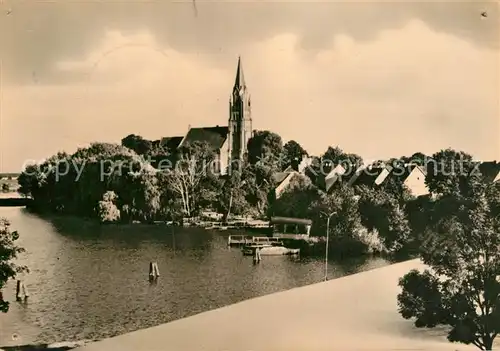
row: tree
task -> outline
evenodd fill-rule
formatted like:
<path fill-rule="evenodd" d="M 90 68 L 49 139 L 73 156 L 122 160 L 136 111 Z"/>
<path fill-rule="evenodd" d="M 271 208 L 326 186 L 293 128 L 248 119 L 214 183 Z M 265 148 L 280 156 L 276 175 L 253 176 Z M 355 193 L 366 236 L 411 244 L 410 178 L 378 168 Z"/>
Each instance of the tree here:
<path fill-rule="evenodd" d="M 182 218 L 183 206 L 181 199 L 177 195 L 177 194 L 171 187 L 171 175 L 164 171 L 162 171 L 157 173 L 158 182 L 157 182 L 160 193 L 160 204 L 159 213 L 158 213 L 160 217 L 169 220 L 174 220 L 180 218 Z"/>
<path fill-rule="evenodd" d="M 313 221 L 312 231 L 318 236 L 325 235 L 326 231 L 327 218 L 325 218 L 325 214 L 335 213 L 331 220 L 331 226 L 330 230 L 331 236 L 343 237 L 352 235 L 359 227 L 361 223 L 357 203 L 354 192 L 352 188 L 345 185 L 334 190 L 331 194 L 321 193 L 318 199 L 310 204 L 309 212 L 309 216 Z"/>
<path fill-rule="evenodd" d="M 10 187 L 8 183 L 3 183 L 2 186 L 2 191 L 4 192 L 8 192 L 10 191 Z"/>
<path fill-rule="evenodd" d="M 163 168 L 170 167 L 173 162 L 173 156 L 169 149 L 161 144 L 153 145 L 146 153 L 142 155 L 146 158 L 146 161 L 150 163 L 153 167 L 158 169 Z"/>
<path fill-rule="evenodd" d="M 3 299 L 1 291 L 9 279 L 15 278 L 18 273 L 28 272 L 28 268 L 24 266 L 19 266 L 13 263 L 20 253 L 24 252 L 25 250 L 15 245 L 15 241 L 17 241 L 19 237 L 18 231 L 11 231 L 9 221 L 4 218 L 0 218 L 0 312 L 8 313 L 9 303 Z"/>
<path fill-rule="evenodd" d="M 401 203 L 393 194 L 382 189 L 374 189 L 363 186 L 360 192 L 359 209 L 363 225 L 370 231 L 376 230 L 378 233 L 386 249 L 392 253 L 397 253 L 405 247 L 409 241 L 412 233 L 409 220 L 405 208 L 405 203 Z"/>
<path fill-rule="evenodd" d="M 347 173 L 352 174 L 357 168 L 363 164 L 363 160 L 359 155 L 351 153 L 346 153 L 338 147 L 331 147 L 330 145 L 321 158 L 323 163 L 323 167 L 328 168 L 327 173 L 332 168 L 340 164 L 346 169 Z"/>
<path fill-rule="evenodd" d="M 153 146 L 151 141 L 145 139 L 140 136 L 133 134 L 131 134 L 121 140 L 121 145 L 130 149 L 140 155 L 144 155 L 148 154 L 151 150 Z"/>
<path fill-rule="evenodd" d="M 249 165 L 243 168 L 241 177 L 244 182 L 243 188 L 245 192 L 245 197 L 248 204 L 253 208 L 256 215 L 261 216 L 266 215 L 269 208 L 269 205 L 272 200 L 271 192 L 275 187 L 272 177 L 274 169 L 265 164 Z"/>
<path fill-rule="evenodd" d="M 440 325 L 449 325 L 451 329 L 448 334 L 448 341 L 474 345 L 483 350 L 491 350 L 494 339 L 500 331 L 500 283 L 498 279 L 500 275 L 500 186 L 492 184 L 486 185 L 474 176 L 467 179 L 467 187 L 463 187 L 461 192 L 452 191 L 438 199 L 434 209 L 435 215 L 431 220 L 430 225 L 434 234 L 429 236 L 422 246 L 421 256 L 424 263 L 430 267 L 423 272 L 413 270 L 400 279 L 399 285 L 403 291 L 397 296 L 400 314 L 406 319 L 415 318 L 415 326 L 431 328 Z"/>
<path fill-rule="evenodd" d="M 379 165 L 391 166 L 396 167 L 400 167 L 407 164 L 411 164 L 420 166 L 425 168 L 428 162 L 433 160 L 421 152 L 417 152 L 409 157 L 405 156 L 398 158 L 392 158 L 386 161 L 379 160 L 375 162 Z"/>
<path fill-rule="evenodd" d="M 407 162 L 420 166 L 425 168 L 426 166 L 426 164 L 429 159 L 430 158 L 426 155 L 420 152 L 417 152 L 415 153 L 407 159 Z"/>
<path fill-rule="evenodd" d="M 255 131 L 254 135 L 248 142 L 248 160 L 250 164 L 254 165 L 258 163 L 265 164 L 277 169 L 281 169 L 281 160 L 283 153 L 283 144 L 282 139 L 278 134 L 268 131 Z"/>
<path fill-rule="evenodd" d="M 311 204 L 320 199 L 320 194 L 317 188 L 314 186 L 309 178 L 302 176 L 295 176 L 291 181 L 287 189 L 282 193 L 280 197 L 271 204 L 271 211 L 273 215 L 278 216 L 301 218 L 309 218 L 310 214 Z"/>
<path fill-rule="evenodd" d="M 338 147 L 332 147 L 330 146 L 321 157 L 313 158 L 311 166 L 306 171 L 306 175 L 308 175 L 316 186 L 320 188 L 324 188 L 324 179 L 337 165 L 341 165 L 346 171 L 343 176 L 347 181 L 363 163 L 362 158 L 358 155 L 350 153 L 346 153 Z"/>
<path fill-rule="evenodd" d="M 458 194 L 464 190 L 463 187 L 468 185 L 467 180 L 470 174 L 475 168 L 475 163 L 472 159 L 472 156 L 464 152 L 450 149 L 446 149 L 433 154 L 431 158 L 427 160 L 426 169 L 426 180 L 425 180 L 430 192 L 438 196 L 444 196 L 452 194 Z"/>
<path fill-rule="evenodd" d="M 28 166 L 19 177 L 21 192 L 26 196 L 32 196 L 34 200 L 33 205 L 40 210 L 56 212 L 94 218 L 100 218 L 96 208 L 106 192 L 113 191 L 117 196 L 115 204 L 120 211 L 122 219 L 150 220 L 160 212 L 160 196 L 156 176 L 157 171 L 140 156 L 133 151 L 121 145 L 105 143 L 95 143 L 88 147 L 79 149 L 72 155 L 60 153 L 51 157 L 41 164 Z"/>
<path fill-rule="evenodd" d="M 319 199 L 311 203 L 309 218 L 313 219 L 312 235 L 325 236 L 327 229 L 327 219 L 326 215 L 334 213 L 331 218 L 329 239 L 331 243 L 328 250 L 335 254 L 350 256 L 362 254 L 368 252 L 381 251 L 383 248 L 376 233 L 370 233 L 362 224 L 357 198 L 353 189 L 347 185 L 343 185 L 338 188 L 335 188 L 332 194 L 328 194 L 322 193 Z"/>
<path fill-rule="evenodd" d="M 219 211 L 224 214 L 224 219 L 227 220 L 232 213 L 239 215 L 244 214 L 248 211 L 248 204 L 245 195 L 246 195 L 245 190 L 246 181 L 242 177 L 241 173 L 237 171 L 230 172 L 221 183 L 221 187 L 217 199 Z"/>
<path fill-rule="evenodd" d="M 183 145 L 176 156 L 176 161 L 174 169 L 166 169 L 167 181 L 174 192 L 181 198 L 184 216 L 190 217 L 196 213 L 199 209 L 199 205 L 202 199 L 203 191 L 203 185 L 210 178 L 216 176 L 212 167 L 216 156 L 214 152 L 207 143 L 193 142 L 195 143 Z"/>
<path fill-rule="evenodd" d="M 26 197 L 35 195 L 42 185 L 43 175 L 40 169 L 39 165 L 34 164 L 32 165 L 27 165 L 26 169 L 20 174 L 18 178 L 19 188 L 18 192 Z"/>
<path fill-rule="evenodd" d="M 120 211 L 117 207 L 115 203 L 117 196 L 113 191 L 108 191 L 103 195 L 103 199 L 99 202 L 98 207 L 98 211 L 101 222 L 105 223 L 118 221 L 120 218 Z"/>
<path fill-rule="evenodd" d="M 299 143 L 294 140 L 290 140 L 284 145 L 283 150 L 284 157 L 283 164 L 283 170 L 290 166 L 297 171 L 298 166 L 302 161 L 304 156 L 308 156 L 307 152 Z"/>

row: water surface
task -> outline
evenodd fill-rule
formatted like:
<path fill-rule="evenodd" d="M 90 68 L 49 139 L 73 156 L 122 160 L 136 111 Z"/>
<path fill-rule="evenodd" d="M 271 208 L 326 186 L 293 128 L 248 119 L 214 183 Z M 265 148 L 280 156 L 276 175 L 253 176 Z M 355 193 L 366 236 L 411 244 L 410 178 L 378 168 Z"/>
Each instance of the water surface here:
<path fill-rule="evenodd" d="M 248 299 L 321 281 L 324 277 L 324 260 L 311 258 L 265 257 L 259 265 L 254 265 L 251 257 L 244 257 L 239 249 L 227 249 L 227 236 L 231 231 L 221 233 L 196 229 L 136 225 L 126 226 L 102 226 L 78 219 L 64 218 L 43 219 L 20 208 L 0 208 L 0 217 L 7 217 L 20 235 L 19 244 L 27 250 L 20 259 L 20 263 L 28 265 L 31 271 L 21 277 L 26 283 L 31 296 L 26 304 L 15 302 L 15 282 L 11 282 L 4 290 L 4 296 L 12 303 L 9 313 L 0 315 L 0 346 L 38 342 L 49 342 L 86 339 L 99 339 L 156 325 Z M 378 258 L 361 258 L 340 263 L 329 262 L 329 279 L 387 265 L 388 261 Z M 157 261 L 161 276 L 155 285 L 148 281 L 149 261 Z"/>

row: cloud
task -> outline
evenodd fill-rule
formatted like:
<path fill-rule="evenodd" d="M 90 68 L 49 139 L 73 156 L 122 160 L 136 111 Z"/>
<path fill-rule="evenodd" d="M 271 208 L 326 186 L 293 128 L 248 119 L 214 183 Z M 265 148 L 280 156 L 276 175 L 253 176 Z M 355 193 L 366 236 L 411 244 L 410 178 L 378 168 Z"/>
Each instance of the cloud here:
<path fill-rule="evenodd" d="M 499 48 L 499 1 L 471 1 L 441 0 L 436 2 L 407 0 L 389 1 L 370 0 L 360 1 L 277 1 L 273 0 L 247 1 L 232 1 L 209 0 L 197 1 L 197 17 L 191 0 L 137 1 L 91 1 L 84 4 L 80 1 L 52 0 L 48 6 L 46 2 L 32 1 L 3 0 L 5 7 L 13 10 L 10 16 L 2 16 L 0 23 L 0 40 L 2 44 L 3 80 L 19 84 L 31 81 L 32 72 L 36 71 L 40 79 L 49 84 L 65 84 L 79 77 L 53 70 L 53 62 L 63 57 L 76 60 L 93 49 L 105 30 L 112 29 L 126 34 L 146 29 L 151 32 L 160 47 L 168 46 L 177 52 L 206 54 L 211 63 L 222 68 L 233 63 L 221 56 L 220 52 L 236 54 L 239 47 L 268 39 L 281 33 L 290 33 L 299 37 L 299 47 L 313 52 L 327 48 L 332 35 L 346 35 L 352 37 L 356 42 L 373 40 L 381 30 L 402 28 L 410 19 L 419 19 L 435 31 L 460 37 L 475 45 Z M 479 15 L 484 11 L 488 11 L 487 19 Z"/>
<path fill-rule="evenodd" d="M 319 154 L 330 145 L 337 145 L 349 152 L 356 152 L 367 158 L 387 158 L 421 151 L 430 153 L 449 146 L 469 152 L 478 158 L 498 158 L 498 85 L 498 51 L 473 45 L 467 41 L 445 33 L 436 33 L 422 21 L 414 20 L 401 28 L 382 31 L 371 41 L 359 41 L 346 34 L 332 35 L 324 49 L 312 52 L 302 48 L 300 35 L 285 33 L 240 47 L 246 79 L 252 96 L 254 128 L 274 130 L 286 139 L 295 139 L 313 153 Z M 214 64 L 214 54 L 184 53 L 162 44 L 147 30 L 133 32 L 107 31 L 98 45 L 80 58 L 60 60 L 51 67 L 60 74 L 74 77 L 69 85 L 30 84 L 5 87 L 2 117 L 2 147 L 4 171 L 18 170 L 25 159 L 40 159 L 61 149 L 72 151 L 77 146 L 92 141 L 118 141 L 129 133 L 135 133 L 151 139 L 172 135 L 182 135 L 191 126 L 226 124 L 228 116 L 228 99 L 233 84 L 237 56 L 232 52 L 220 52 L 218 58 L 234 63 L 224 68 Z"/>

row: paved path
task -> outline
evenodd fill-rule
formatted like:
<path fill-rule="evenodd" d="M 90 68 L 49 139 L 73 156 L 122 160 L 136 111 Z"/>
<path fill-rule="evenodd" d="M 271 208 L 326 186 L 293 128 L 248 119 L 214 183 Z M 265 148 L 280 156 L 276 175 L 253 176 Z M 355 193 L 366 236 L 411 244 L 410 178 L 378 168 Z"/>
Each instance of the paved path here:
<path fill-rule="evenodd" d="M 397 284 L 399 278 L 412 268 L 425 268 L 419 261 L 414 260 L 342 278 L 253 299 L 155 327 L 134 332 L 97 342 L 75 350 L 88 351 L 107 351 L 111 350 L 130 351 L 269 351 L 288 351 L 377 350 L 381 351 L 398 350 L 478 350 L 474 347 L 446 342 L 444 330 L 423 330 L 414 328 L 411 322 L 403 320 L 397 312 L 396 297 L 399 291 Z"/>

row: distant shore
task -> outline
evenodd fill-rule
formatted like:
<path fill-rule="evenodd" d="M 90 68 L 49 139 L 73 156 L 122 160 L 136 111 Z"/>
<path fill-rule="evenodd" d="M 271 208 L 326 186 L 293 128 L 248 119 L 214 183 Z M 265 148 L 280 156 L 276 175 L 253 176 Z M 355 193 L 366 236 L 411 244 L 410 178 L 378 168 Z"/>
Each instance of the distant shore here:
<path fill-rule="evenodd" d="M 65 351 L 73 349 L 87 345 L 94 341 L 86 340 L 71 342 L 61 342 L 50 344 L 35 344 L 15 346 L 8 346 L 0 347 L 0 351 Z"/>

